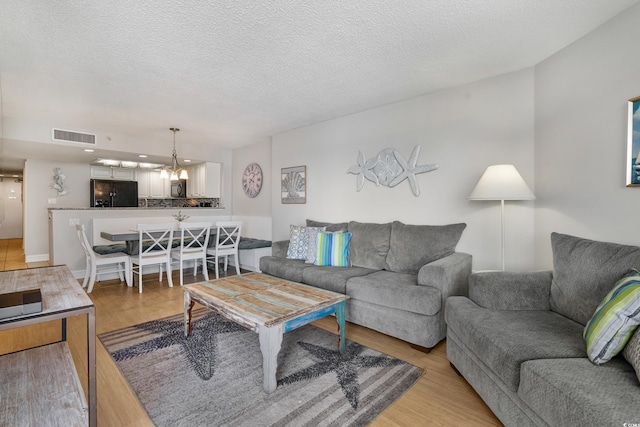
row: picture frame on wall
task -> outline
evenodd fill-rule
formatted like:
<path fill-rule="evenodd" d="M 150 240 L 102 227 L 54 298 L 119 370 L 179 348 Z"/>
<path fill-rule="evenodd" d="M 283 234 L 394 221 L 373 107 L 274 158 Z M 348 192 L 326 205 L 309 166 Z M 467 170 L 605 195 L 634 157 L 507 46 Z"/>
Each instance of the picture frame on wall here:
<path fill-rule="evenodd" d="M 626 183 L 627 187 L 635 187 L 640 186 L 640 96 L 630 99 L 628 102 L 628 125 L 627 152 Z"/>
<path fill-rule="evenodd" d="M 307 179 L 306 174 L 306 166 L 297 166 L 293 167 L 281 168 L 281 200 L 282 204 L 306 204 L 306 183 Z"/>

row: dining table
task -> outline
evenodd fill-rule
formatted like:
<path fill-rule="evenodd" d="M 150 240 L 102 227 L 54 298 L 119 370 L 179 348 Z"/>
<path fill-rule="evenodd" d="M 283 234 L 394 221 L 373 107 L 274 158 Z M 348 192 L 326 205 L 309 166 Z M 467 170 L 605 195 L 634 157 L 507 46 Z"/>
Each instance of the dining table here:
<path fill-rule="evenodd" d="M 135 230 L 125 230 L 123 231 L 118 231 L 114 232 L 106 231 L 101 231 L 100 236 L 105 239 L 114 242 L 125 242 L 125 252 L 129 255 L 138 255 L 139 239 L 139 231 Z M 214 245 L 215 239 L 214 239 L 217 234 L 217 226 L 212 225 L 209 241 L 209 246 Z M 146 233 L 157 238 L 161 237 L 164 233 L 162 230 L 157 232 Z M 174 229 L 174 241 L 176 238 L 177 233 L 179 240 L 179 229 Z"/>

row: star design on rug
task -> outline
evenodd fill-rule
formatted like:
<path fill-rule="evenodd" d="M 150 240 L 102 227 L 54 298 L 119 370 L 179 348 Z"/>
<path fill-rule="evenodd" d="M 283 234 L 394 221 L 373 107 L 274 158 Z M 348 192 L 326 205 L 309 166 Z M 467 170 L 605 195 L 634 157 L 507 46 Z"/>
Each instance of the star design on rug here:
<path fill-rule="evenodd" d="M 344 353 L 316 345 L 303 342 L 296 343 L 312 355 L 318 362 L 278 380 L 278 386 L 289 384 L 318 377 L 333 371 L 336 375 L 343 392 L 354 410 L 358 407 L 360 392 L 360 387 L 358 375 L 358 369 L 399 365 L 406 362 L 383 355 L 377 356 L 360 355 L 367 348 L 353 342 L 347 345 Z"/>
<path fill-rule="evenodd" d="M 135 326 L 135 328 L 146 330 L 159 335 L 159 336 L 116 351 L 111 354 L 115 361 L 122 361 L 175 345 L 180 345 L 182 354 L 186 357 L 189 364 L 203 381 L 211 379 L 215 371 L 217 357 L 217 335 L 230 332 L 243 331 L 245 328 L 214 313 L 210 313 L 192 322 L 193 329 L 188 338 L 184 336 L 184 321 L 155 320 Z"/>

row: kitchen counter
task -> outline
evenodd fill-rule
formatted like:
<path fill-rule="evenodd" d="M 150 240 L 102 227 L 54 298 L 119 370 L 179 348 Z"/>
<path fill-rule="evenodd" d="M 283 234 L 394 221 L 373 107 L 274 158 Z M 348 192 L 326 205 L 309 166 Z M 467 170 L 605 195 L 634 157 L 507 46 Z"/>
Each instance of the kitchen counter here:
<path fill-rule="evenodd" d="M 135 211 L 144 210 L 203 210 L 207 209 L 218 210 L 224 210 L 224 207 L 201 207 L 197 206 L 183 207 L 170 207 L 165 207 L 49 207 L 48 210 L 79 210 L 102 211 L 131 210 Z"/>

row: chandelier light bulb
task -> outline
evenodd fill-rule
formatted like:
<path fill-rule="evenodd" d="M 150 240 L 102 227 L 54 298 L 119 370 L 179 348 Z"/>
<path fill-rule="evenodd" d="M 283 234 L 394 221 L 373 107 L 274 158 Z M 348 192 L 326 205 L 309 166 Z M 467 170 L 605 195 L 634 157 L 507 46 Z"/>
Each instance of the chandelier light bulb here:
<path fill-rule="evenodd" d="M 175 134 L 181 129 L 173 127 L 169 129 L 173 132 L 173 147 L 171 165 L 172 166 L 163 168 L 161 172 L 160 177 L 165 179 L 168 178 L 172 181 L 175 181 L 181 179 L 188 180 L 188 174 L 186 170 L 180 167 L 177 157 L 176 149 Z"/>

